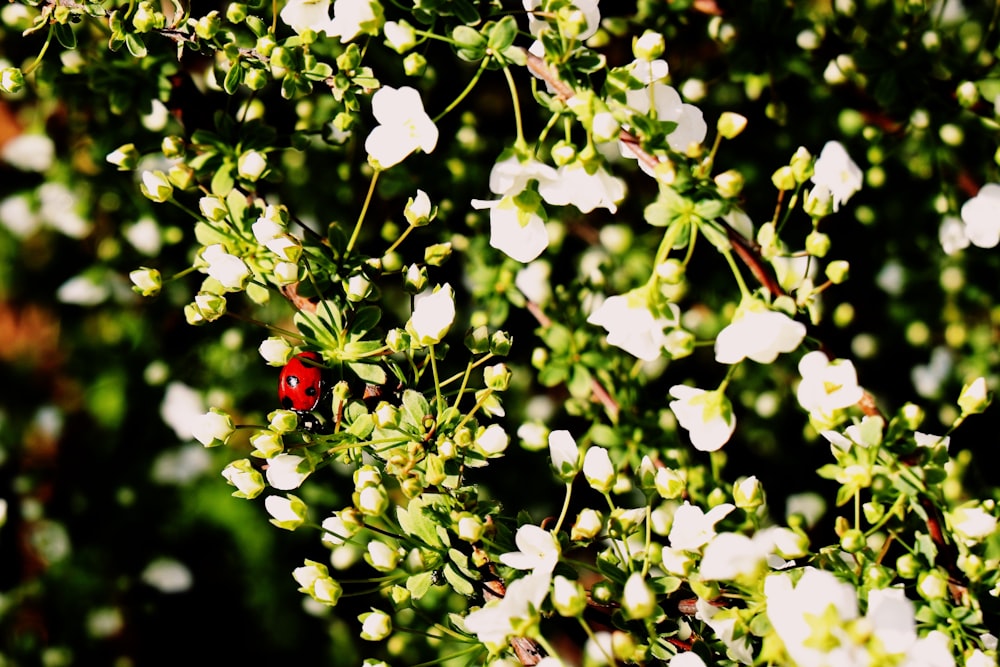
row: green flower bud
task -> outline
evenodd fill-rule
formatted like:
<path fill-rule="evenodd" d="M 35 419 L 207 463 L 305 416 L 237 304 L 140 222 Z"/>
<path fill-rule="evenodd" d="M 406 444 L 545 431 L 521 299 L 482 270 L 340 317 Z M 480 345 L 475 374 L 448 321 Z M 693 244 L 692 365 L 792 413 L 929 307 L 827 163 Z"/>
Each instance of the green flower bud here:
<path fill-rule="evenodd" d="M 490 343 L 489 331 L 487 327 L 485 325 L 472 328 L 466 335 L 464 341 L 465 346 L 474 354 L 483 354 L 489 351 Z"/>
<path fill-rule="evenodd" d="M 485 529 L 482 519 L 477 516 L 467 513 L 463 513 L 459 518 L 457 522 L 457 532 L 459 539 L 471 543 L 477 542 L 481 539 Z"/>
<path fill-rule="evenodd" d="M 134 144 L 128 143 L 117 148 L 106 156 L 106 161 L 116 166 L 119 171 L 132 171 L 136 166 L 140 156 Z"/>
<path fill-rule="evenodd" d="M 227 465 L 221 474 L 229 484 L 238 489 L 232 495 L 239 498 L 252 499 L 259 495 L 265 488 L 264 480 L 260 472 L 254 469 L 249 459 L 240 459 Z"/>
<path fill-rule="evenodd" d="M 15 94 L 20 92 L 24 86 L 24 79 L 22 71 L 18 68 L 14 67 L 5 67 L 0 72 L 0 91 L 9 94 Z"/>
<path fill-rule="evenodd" d="M 828 264 L 825 271 L 827 277 L 833 284 L 840 284 L 847 280 L 849 273 L 849 263 L 844 260 L 836 260 Z"/>
<path fill-rule="evenodd" d="M 167 173 L 168 178 L 173 185 L 179 189 L 184 190 L 191 189 L 196 183 L 195 175 L 193 170 L 185 164 L 177 164 L 170 167 Z"/>
<path fill-rule="evenodd" d="M 656 600 L 652 590 L 648 585 L 640 572 L 634 572 L 627 580 L 623 590 L 622 607 L 627 617 L 631 619 L 642 619 L 651 616 L 656 609 Z"/>
<path fill-rule="evenodd" d="M 805 243 L 805 250 L 812 256 L 820 258 L 825 257 L 829 251 L 831 243 L 829 236 L 814 229 L 806 238 Z"/>
<path fill-rule="evenodd" d="M 985 380 L 982 376 L 967 384 L 963 388 L 958 399 L 958 404 L 964 416 L 982 413 L 989 404 L 991 400 L 988 394 Z"/>
<path fill-rule="evenodd" d="M 934 569 L 929 571 L 921 572 L 917 579 L 917 592 L 925 599 L 929 601 L 939 600 L 943 600 L 947 598 L 949 594 L 948 578 L 940 569 Z"/>
<path fill-rule="evenodd" d="M 581 614 L 586 607 L 587 601 L 586 593 L 580 584 L 561 575 L 556 575 L 553 580 L 553 588 L 551 596 L 551 601 L 557 613 L 565 617 L 575 617 Z"/>
<path fill-rule="evenodd" d="M 665 42 L 662 34 L 647 29 L 640 37 L 634 39 L 633 44 L 633 53 L 636 59 L 651 61 L 663 55 L 665 48 Z"/>
<path fill-rule="evenodd" d="M 782 166 L 772 174 L 772 182 L 778 190 L 785 191 L 795 190 L 796 185 L 796 180 L 791 167 L 787 166 Z"/>
<path fill-rule="evenodd" d="M 808 150 L 800 146 L 796 151 L 791 160 L 790 165 L 796 182 L 800 184 L 805 182 L 813 176 L 814 172 L 814 162 L 813 157 Z"/>
<path fill-rule="evenodd" d="M 674 329 L 665 336 L 663 347 L 672 358 L 679 359 L 688 356 L 693 352 L 696 341 L 695 337 L 691 332 L 681 329 Z"/>
<path fill-rule="evenodd" d="M 224 445 L 235 430 L 232 418 L 224 411 L 212 407 L 210 410 L 196 419 L 192 425 L 192 434 L 204 447 L 211 447 Z"/>
<path fill-rule="evenodd" d="M 250 437 L 250 443 L 254 448 L 251 456 L 268 459 L 273 457 L 283 452 L 284 448 L 282 437 L 279 433 L 268 429 L 259 431 Z"/>
<path fill-rule="evenodd" d="M 748 122 L 746 117 L 738 113 L 726 111 L 721 114 L 717 123 L 717 130 L 721 136 L 727 139 L 732 139 L 741 134 L 746 127 Z"/>
<path fill-rule="evenodd" d="M 733 198 L 738 197 L 742 190 L 744 185 L 744 180 L 743 176 L 740 172 L 731 169 L 716 175 L 713 180 L 722 196 L 728 198 Z"/>
<path fill-rule="evenodd" d="M 164 202 L 171 198 L 173 194 L 173 187 L 166 173 L 160 170 L 150 171 L 147 170 L 142 173 L 142 179 L 140 185 L 140 189 L 143 195 L 155 202 L 160 203 Z"/>
<path fill-rule="evenodd" d="M 427 64 L 426 58 L 420 54 L 415 52 L 411 52 L 405 57 L 403 62 L 404 72 L 407 76 L 417 77 L 422 76 L 426 68 Z"/>
<path fill-rule="evenodd" d="M 498 391 L 506 391 L 509 387 L 512 374 L 511 370 L 504 363 L 500 363 L 484 368 L 484 379 L 486 387 Z"/>
<path fill-rule="evenodd" d="M 578 541 L 592 540 L 599 535 L 603 527 L 603 517 L 599 511 L 589 508 L 585 508 L 580 511 L 571 529 L 571 540 Z"/>
<path fill-rule="evenodd" d="M 753 510 L 765 504 L 765 496 L 763 488 L 758 479 L 754 475 L 743 479 L 734 484 L 733 491 L 734 504 L 740 509 L 749 510 Z"/>
<path fill-rule="evenodd" d="M 373 609 L 373 611 L 360 614 L 357 619 L 362 623 L 361 639 L 368 641 L 380 641 L 388 637 L 392 631 L 392 624 L 391 619 L 385 612 Z"/>
<path fill-rule="evenodd" d="M 155 269 L 144 267 L 130 272 L 129 277 L 133 285 L 133 291 L 145 297 L 151 297 L 156 295 L 160 292 L 162 285 L 162 280 L 160 272 Z"/>
<path fill-rule="evenodd" d="M 196 21 L 194 30 L 196 35 L 203 40 L 209 40 L 213 39 L 220 29 L 222 24 L 217 10 L 213 10 Z"/>
<path fill-rule="evenodd" d="M 295 431 L 298 427 L 298 416 L 293 410 L 278 409 L 268 414 L 269 425 L 269 429 L 277 434 L 281 435 Z"/>
<path fill-rule="evenodd" d="M 842 536 L 840 542 L 841 548 L 848 553 L 857 553 L 866 547 L 866 541 L 863 532 L 857 529 L 848 529 Z"/>
<path fill-rule="evenodd" d="M 415 263 L 409 265 L 404 275 L 404 289 L 408 292 L 412 294 L 418 293 L 424 290 L 428 281 L 428 272 L 426 266 L 420 265 Z"/>

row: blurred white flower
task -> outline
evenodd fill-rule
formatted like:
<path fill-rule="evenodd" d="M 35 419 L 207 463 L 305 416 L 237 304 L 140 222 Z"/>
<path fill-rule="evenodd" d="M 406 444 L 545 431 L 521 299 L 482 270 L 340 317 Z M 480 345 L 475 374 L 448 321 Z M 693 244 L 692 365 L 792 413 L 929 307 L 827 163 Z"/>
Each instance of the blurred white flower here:
<path fill-rule="evenodd" d="M 163 557 L 155 559 L 148 564 L 141 574 L 141 581 L 165 594 L 180 593 L 189 590 L 193 582 L 193 578 L 189 569 L 182 563 L 174 559 Z"/>
<path fill-rule="evenodd" d="M 965 225 L 965 233 L 969 241 L 974 245 L 981 248 L 994 248 L 1000 241 L 1000 184 L 994 183 L 987 183 L 979 191 L 977 195 L 964 203 L 961 209 L 961 217 Z"/>
<path fill-rule="evenodd" d="M 852 160 L 843 145 L 836 141 L 829 141 L 824 146 L 814 166 L 814 173 L 811 179 L 816 185 L 827 187 L 832 196 L 832 204 L 834 213 L 839 209 L 840 204 L 847 202 L 853 194 L 860 190 L 863 182 L 863 173 L 856 163 Z"/>
<path fill-rule="evenodd" d="M 199 393 L 187 385 L 176 381 L 168 384 L 160 409 L 161 417 L 167 425 L 171 427 L 179 439 L 185 441 L 193 439 L 193 426 L 197 419 L 206 412 L 206 408 L 204 402 Z"/>
<path fill-rule="evenodd" d="M 7 141 L 0 150 L 0 158 L 12 166 L 23 171 L 42 172 L 46 171 L 52 166 L 55 156 L 55 145 L 48 136 L 41 134 L 24 133 L 17 136 Z"/>
<path fill-rule="evenodd" d="M 495 163 L 490 172 L 489 183 L 490 190 L 494 193 L 503 196 L 520 194 L 532 180 L 537 181 L 539 185 L 557 179 L 557 173 L 554 168 L 532 158 L 521 159 L 516 155 L 512 154 Z"/>

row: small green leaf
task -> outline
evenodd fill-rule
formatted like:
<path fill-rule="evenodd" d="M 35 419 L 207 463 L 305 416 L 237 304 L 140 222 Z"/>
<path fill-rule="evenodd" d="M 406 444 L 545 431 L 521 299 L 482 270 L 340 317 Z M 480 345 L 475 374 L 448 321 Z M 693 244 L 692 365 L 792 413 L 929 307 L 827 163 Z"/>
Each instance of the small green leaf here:
<path fill-rule="evenodd" d="M 244 70 L 239 60 L 233 62 L 224 80 L 223 87 L 227 94 L 232 95 L 237 91 L 242 83 Z"/>
<path fill-rule="evenodd" d="M 147 50 L 141 37 L 133 33 L 128 33 L 124 35 L 126 47 L 131 54 L 137 58 L 144 58 L 147 54 Z"/>
<path fill-rule="evenodd" d="M 210 186 L 210 189 L 212 193 L 226 199 L 233 190 L 235 182 L 232 176 L 232 166 L 227 162 L 214 173 Z"/>
<path fill-rule="evenodd" d="M 75 49 L 77 42 L 75 33 L 72 28 L 71 24 L 67 23 L 55 23 L 53 28 L 56 38 L 63 47 L 70 50 Z"/>
<path fill-rule="evenodd" d="M 358 377 L 366 382 L 379 385 L 384 384 L 389 380 L 386 372 L 382 366 L 373 363 L 357 362 L 349 362 L 347 365 Z"/>
<path fill-rule="evenodd" d="M 444 566 L 444 572 L 445 578 L 456 592 L 467 597 L 473 596 L 475 592 L 473 585 L 458 572 L 453 564 L 449 563 Z"/>
<path fill-rule="evenodd" d="M 364 306 L 355 313 L 351 324 L 349 333 L 353 337 L 359 338 L 363 336 L 378 324 L 381 317 L 381 309 L 376 306 Z"/>
<path fill-rule="evenodd" d="M 432 572 L 423 572 L 411 576 L 407 579 L 406 586 L 413 600 L 418 600 L 425 595 L 432 585 L 434 578 Z"/>
<path fill-rule="evenodd" d="M 489 49 L 495 52 L 501 52 L 511 46 L 517 34 L 517 25 L 513 15 L 507 15 L 498 22 L 490 27 L 487 42 Z"/>

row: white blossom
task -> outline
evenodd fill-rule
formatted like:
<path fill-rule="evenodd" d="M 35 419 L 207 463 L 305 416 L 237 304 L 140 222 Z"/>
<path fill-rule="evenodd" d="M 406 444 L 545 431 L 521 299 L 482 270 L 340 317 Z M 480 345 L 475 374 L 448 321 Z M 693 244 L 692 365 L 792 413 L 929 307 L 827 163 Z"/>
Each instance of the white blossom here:
<path fill-rule="evenodd" d="M 437 127 L 425 111 L 422 100 L 417 90 L 411 87 L 394 88 L 390 86 L 386 86 L 376 91 L 372 98 L 372 112 L 379 125 L 371 131 L 365 142 L 365 148 L 371 161 L 380 169 L 387 169 L 399 163 L 418 148 L 427 153 L 432 152 L 436 146 L 439 133 Z"/>
<path fill-rule="evenodd" d="M 802 379 L 795 392 L 799 403 L 807 411 L 828 414 L 836 410 L 846 408 L 858 403 L 863 398 L 863 389 L 858 385 L 855 367 L 850 360 L 840 359 L 831 362 L 822 351 L 813 351 L 803 356 L 798 366 Z"/>
<path fill-rule="evenodd" d="M 1000 241 L 1000 184 L 994 183 L 987 183 L 979 191 L 977 195 L 964 203 L 961 209 L 961 217 L 965 225 L 965 235 L 972 244 L 981 248 L 994 248 Z"/>
<path fill-rule="evenodd" d="M 504 564 L 517 570 L 532 570 L 536 572 L 542 571 L 551 573 L 559 561 L 560 553 L 559 543 L 552 533 L 532 524 L 525 524 L 519 527 L 515 535 L 515 543 L 519 551 L 501 554 L 498 559 Z"/>
<path fill-rule="evenodd" d="M 506 196 L 499 200 L 472 200 L 471 205 L 477 209 L 490 209 L 490 245 L 506 254 L 517 261 L 524 263 L 530 262 L 538 257 L 549 245 L 549 235 L 544 221 L 535 210 L 521 207 L 513 196 Z"/>
<path fill-rule="evenodd" d="M 655 83 L 640 90 L 630 90 L 625 93 L 628 106 L 642 114 L 655 114 L 656 119 L 662 122 L 673 122 L 677 125 L 667 137 L 667 141 L 672 150 L 684 154 L 692 144 L 697 145 L 703 142 L 707 133 L 707 127 L 702 111 L 695 106 L 683 102 L 680 95 L 673 87 L 660 83 Z M 636 156 L 623 144 L 619 144 L 624 157 L 634 158 Z"/>
<path fill-rule="evenodd" d="M 746 357 L 763 364 L 772 363 L 780 353 L 793 351 L 799 346 L 806 334 L 806 326 L 783 313 L 766 309 L 762 310 L 752 306 L 744 309 L 731 323 L 720 332 L 715 343 L 715 357 L 717 362 L 728 364 L 738 363 Z"/>
<path fill-rule="evenodd" d="M 646 301 L 644 291 L 633 291 L 625 294 L 608 297 L 587 319 L 588 323 L 599 325 L 606 329 L 608 343 L 622 349 L 636 357 L 645 361 L 653 361 L 661 356 L 666 337 L 664 330 L 677 324 L 679 313 L 675 304 L 671 304 L 671 319 L 657 316 L 652 313 Z"/>
<path fill-rule="evenodd" d="M 556 170 L 552 167 L 532 158 L 522 159 L 516 155 L 512 154 L 495 163 L 490 172 L 489 185 L 490 191 L 500 196 L 515 195 L 525 190 L 531 180 L 537 181 L 539 185 L 556 180 L 558 176 Z"/>
<path fill-rule="evenodd" d="M 43 134 L 26 133 L 20 134 L 4 143 L 0 153 L 0 158 L 12 166 L 22 171 L 43 172 L 48 170 L 52 165 L 55 158 L 55 147 L 52 139 Z"/>
<path fill-rule="evenodd" d="M 617 205 L 625 196 L 625 182 L 611 175 L 600 165 L 590 174 L 582 161 L 576 160 L 560 167 L 555 178 L 539 184 L 539 193 L 548 204 L 563 206 L 571 203 L 583 213 L 588 213 L 600 206 L 613 213 L 617 211 Z"/>
<path fill-rule="evenodd" d="M 306 465 L 306 458 L 291 454 L 280 454 L 268 460 L 268 466 L 265 473 L 269 486 L 279 490 L 289 490 L 298 488 L 302 483 L 312 472 L 311 467 Z"/>
<path fill-rule="evenodd" d="M 433 292 L 425 292 L 414 297 L 414 310 L 406 326 L 421 345 L 432 345 L 440 342 L 451 328 L 455 317 L 454 293 L 449 283 L 445 283 Z"/>
<path fill-rule="evenodd" d="M 863 182 L 863 173 L 856 163 L 852 160 L 842 144 L 835 141 L 829 141 L 824 146 L 814 166 L 814 173 L 811 179 L 816 185 L 826 187 L 831 194 L 834 213 L 839 209 L 840 204 L 847 202 L 853 194 L 860 190 Z"/>
<path fill-rule="evenodd" d="M 244 261 L 240 258 L 227 252 L 221 244 L 214 244 L 206 247 L 202 252 L 201 257 L 208 265 L 205 271 L 211 277 L 218 281 L 226 290 L 235 291 L 243 289 L 251 276 L 251 271 Z"/>
<path fill-rule="evenodd" d="M 715 537 L 715 524 L 737 508 L 729 503 L 722 503 L 712 508 L 706 513 L 698 506 L 686 502 L 675 510 L 673 521 L 668 537 L 671 548 L 689 551 L 696 551 L 709 542 Z"/>
<path fill-rule="evenodd" d="M 715 451 L 721 448 L 730 438 L 735 428 L 735 420 L 730 403 L 724 394 L 715 391 L 711 392 L 684 385 L 675 385 L 670 390 L 670 395 L 676 399 L 669 403 L 669 407 L 676 417 L 680 425 L 688 431 L 693 446 L 700 451 Z"/>

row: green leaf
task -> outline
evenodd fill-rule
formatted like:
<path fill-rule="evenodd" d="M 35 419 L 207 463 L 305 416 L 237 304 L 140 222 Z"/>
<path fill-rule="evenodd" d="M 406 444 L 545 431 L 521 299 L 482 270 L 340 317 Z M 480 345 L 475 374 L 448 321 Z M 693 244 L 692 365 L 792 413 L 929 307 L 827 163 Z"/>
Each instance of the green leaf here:
<path fill-rule="evenodd" d="M 507 15 L 498 22 L 490 27 L 487 42 L 489 49 L 495 52 L 501 52 L 511 46 L 517 34 L 517 25 L 513 16 Z"/>
<path fill-rule="evenodd" d="M 242 83 L 244 70 L 239 60 L 233 62 L 224 79 L 223 88 L 227 94 L 232 95 L 237 91 Z"/>
<path fill-rule="evenodd" d="M 433 572 L 423 572 L 411 576 L 407 579 L 406 586 L 413 600 L 418 600 L 425 595 L 432 585 L 434 579 Z"/>
<path fill-rule="evenodd" d="M 77 42 L 75 33 L 69 23 L 55 23 L 53 28 L 56 38 L 63 47 L 69 50 L 75 49 Z"/>
<path fill-rule="evenodd" d="M 422 431 L 423 418 L 427 415 L 431 414 L 431 409 L 429 404 L 425 397 L 420 392 L 410 389 L 406 389 L 403 393 L 402 401 L 403 415 L 404 420 L 418 431 Z"/>
<path fill-rule="evenodd" d="M 352 338 L 361 338 L 379 323 L 382 314 L 381 309 L 376 306 L 364 306 L 356 311 L 353 317 L 349 332 Z"/>
<path fill-rule="evenodd" d="M 211 180 L 210 189 L 212 193 L 226 199 L 233 190 L 235 182 L 232 176 L 232 166 L 228 161 L 218 169 L 214 174 Z"/>
<path fill-rule="evenodd" d="M 206 246 L 222 243 L 228 240 L 227 236 L 209 224 L 204 222 L 198 222 L 195 226 L 195 237 L 199 244 Z"/>
<path fill-rule="evenodd" d="M 418 498 L 411 500 L 406 509 L 397 508 L 397 519 L 405 534 L 416 537 L 429 547 L 439 547 L 443 546 L 436 531 L 436 522 L 423 511 L 425 500 Z"/>
<path fill-rule="evenodd" d="M 475 6 L 467 0 L 452 0 L 450 4 L 453 14 L 462 22 L 468 24 L 475 24 L 481 22 L 481 17 Z"/>
<path fill-rule="evenodd" d="M 589 434 L 593 443 L 607 448 L 616 447 L 624 443 L 619 431 L 606 424 L 594 424 L 589 431 Z"/>
<path fill-rule="evenodd" d="M 124 38 L 126 47 L 131 54 L 137 58 L 144 58 L 147 54 L 147 50 L 141 37 L 133 33 L 125 33 Z"/>
<path fill-rule="evenodd" d="M 457 571 L 453 564 L 449 563 L 444 566 L 444 572 L 445 578 L 456 592 L 467 597 L 473 596 L 475 592 L 473 585 Z"/>
<path fill-rule="evenodd" d="M 379 385 L 384 384 L 389 380 L 386 372 L 383 367 L 374 363 L 366 362 L 349 362 L 347 365 L 358 377 L 366 382 Z"/>
<path fill-rule="evenodd" d="M 374 418 L 369 414 L 366 413 L 355 418 L 346 430 L 346 432 L 361 440 L 368 438 L 374 430 Z"/>

